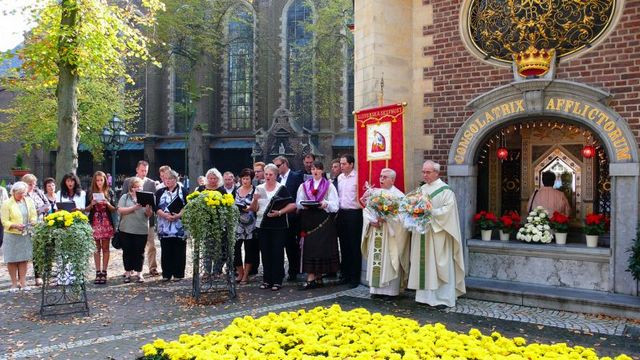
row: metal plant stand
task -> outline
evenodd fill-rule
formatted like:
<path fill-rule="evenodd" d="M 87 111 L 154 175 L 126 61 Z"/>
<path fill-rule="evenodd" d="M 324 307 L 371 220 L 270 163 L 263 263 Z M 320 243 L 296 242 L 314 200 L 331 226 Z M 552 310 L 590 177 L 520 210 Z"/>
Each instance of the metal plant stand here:
<path fill-rule="evenodd" d="M 41 300 L 40 315 L 42 318 L 54 316 L 77 314 L 89 315 L 89 309 L 86 291 L 84 275 L 82 274 L 77 277 L 70 273 L 66 266 L 57 264 L 44 271 L 43 282 L 41 293 Z"/>
<path fill-rule="evenodd" d="M 195 299 L 199 299 L 201 295 L 222 292 L 227 292 L 230 300 L 236 298 L 236 283 L 235 279 L 236 275 L 233 263 L 234 247 L 231 243 L 224 252 L 224 249 L 219 258 L 215 259 L 211 254 L 207 254 L 207 246 L 204 246 L 205 250 L 201 254 L 201 249 L 194 246 L 193 255 L 193 268 L 192 295 Z"/>

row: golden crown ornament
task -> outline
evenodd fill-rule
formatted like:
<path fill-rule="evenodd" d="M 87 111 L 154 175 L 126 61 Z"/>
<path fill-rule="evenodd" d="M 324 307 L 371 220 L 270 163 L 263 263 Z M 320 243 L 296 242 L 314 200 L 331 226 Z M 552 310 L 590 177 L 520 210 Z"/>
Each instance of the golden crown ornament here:
<path fill-rule="evenodd" d="M 543 76 L 550 70 L 551 62 L 554 57 L 555 49 L 544 49 L 538 50 L 532 44 L 524 51 L 513 54 L 513 58 L 516 64 L 518 73 L 519 74 L 524 77 L 539 76 Z"/>

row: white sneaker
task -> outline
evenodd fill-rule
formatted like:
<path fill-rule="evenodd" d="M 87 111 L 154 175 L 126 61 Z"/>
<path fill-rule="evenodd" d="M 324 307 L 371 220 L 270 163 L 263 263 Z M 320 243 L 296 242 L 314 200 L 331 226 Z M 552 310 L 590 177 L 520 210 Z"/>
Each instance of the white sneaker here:
<path fill-rule="evenodd" d="M 19 287 L 13 287 L 9 289 L 10 294 L 11 293 L 15 293 L 21 290 L 20 289 Z"/>
<path fill-rule="evenodd" d="M 138 276 L 138 278 L 136 282 L 139 283 L 143 283 L 145 282 L 145 278 L 144 278 L 142 273 L 139 273 Z"/>

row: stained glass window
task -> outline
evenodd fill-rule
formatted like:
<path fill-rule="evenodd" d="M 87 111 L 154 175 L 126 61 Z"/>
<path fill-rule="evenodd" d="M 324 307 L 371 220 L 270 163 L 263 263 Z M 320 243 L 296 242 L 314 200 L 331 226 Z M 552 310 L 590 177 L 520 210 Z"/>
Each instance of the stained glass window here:
<path fill-rule="evenodd" d="M 313 59 L 311 46 L 313 36 L 311 32 L 307 31 L 306 27 L 312 20 L 312 15 L 310 7 L 305 0 L 295 0 L 291 4 L 287 12 L 287 37 L 286 60 L 288 107 L 301 125 L 309 129 L 312 129 L 313 103 Z"/>
<path fill-rule="evenodd" d="M 229 130 L 248 130 L 252 129 L 253 100 L 253 83 L 254 41 L 253 15 L 251 11 L 244 6 L 240 5 L 235 7 L 228 25 L 229 46 L 228 57 L 228 102 Z"/>

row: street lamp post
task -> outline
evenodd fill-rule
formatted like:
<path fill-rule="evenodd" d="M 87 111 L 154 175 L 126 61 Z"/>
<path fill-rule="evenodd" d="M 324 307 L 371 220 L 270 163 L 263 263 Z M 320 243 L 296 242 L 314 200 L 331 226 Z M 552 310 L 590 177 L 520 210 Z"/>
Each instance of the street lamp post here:
<path fill-rule="evenodd" d="M 124 129 L 124 124 L 115 114 L 105 127 L 104 127 L 100 136 L 101 141 L 105 149 L 111 151 L 112 159 L 112 169 L 111 173 L 112 177 L 112 185 L 115 190 L 116 176 L 116 159 L 118 150 L 128 141 L 129 135 Z"/>

